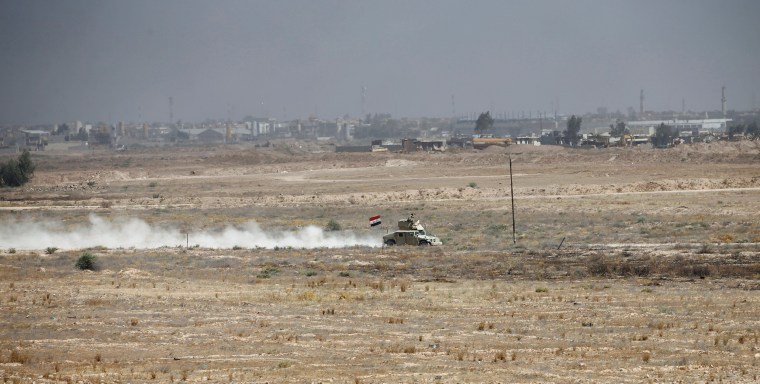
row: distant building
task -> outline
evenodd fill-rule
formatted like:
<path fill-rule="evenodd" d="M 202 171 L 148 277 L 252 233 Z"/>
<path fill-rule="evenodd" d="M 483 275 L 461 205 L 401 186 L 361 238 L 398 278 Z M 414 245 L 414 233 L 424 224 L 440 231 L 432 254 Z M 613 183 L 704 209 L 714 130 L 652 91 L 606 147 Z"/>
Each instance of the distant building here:
<path fill-rule="evenodd" d="M 535 136 L 520 136 L 515 139 L 514 144 L 519 145 L 527 145 L 540 146 L 541 144 L 540 138 Z"/>
<path fill-rule="evenodd" d="M 207 144 L 218 143 L 224 143 L 226 138 L 226 133 L 224 129 L 210 128 L 194 128 L 190 129 L 181 130 L 181 132 L 187 134 L 188 140 L 191 142 L 203 143 Z"/>
<path fill-rule="evenodd" d="M 37 150 L 44 150 L 44 147 L 49 143 L 50 132 L 41 130 L 26 130 L 22 129 L 21 131 L 24 135 L 25 139 L 24 146 L 29 148 L 33 148 Z"/>
<path fill-rule="evenodd" d="M 664 124 L 673 128 L 679 132 L 683 131 L 687 131 L 691 132 L 695 130 L 699 132 L 706 131 L 721 131 L 725 130 L 729 121 L 733 119 L 702 119 L 688 120 L 673 119 L 669 120 L 630 121 L 625 126 L 635 135 L 654 135 L 655 129 L 659 125 Z"/>

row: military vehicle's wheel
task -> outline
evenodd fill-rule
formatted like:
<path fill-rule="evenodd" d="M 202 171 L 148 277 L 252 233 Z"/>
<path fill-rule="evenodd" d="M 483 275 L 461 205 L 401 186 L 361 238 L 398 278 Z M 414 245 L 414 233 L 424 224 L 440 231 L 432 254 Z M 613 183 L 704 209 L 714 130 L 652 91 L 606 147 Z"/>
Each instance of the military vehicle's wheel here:
<path fill-rule="evenodd" d="M 431 244 L 429 242 L 425 241 L 422 241 L 418 244 L 421 246 L 430 246 Z"/>
<path fill-rule="evenodd" d="M 396 242 L 392 239 L 388 239 L 390 240 L 386 240 L 385 243 L 386 246 L 395 246 L 396 244 Z"/>

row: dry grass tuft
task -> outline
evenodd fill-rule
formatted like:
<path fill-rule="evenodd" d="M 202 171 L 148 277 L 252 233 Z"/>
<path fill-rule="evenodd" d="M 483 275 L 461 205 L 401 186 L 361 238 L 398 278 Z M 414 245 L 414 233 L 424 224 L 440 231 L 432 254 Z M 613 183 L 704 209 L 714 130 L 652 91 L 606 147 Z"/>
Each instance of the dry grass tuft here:
<path fill-rule="evenodd" d="M 10 352 L 9 362 L 13 363 L 26 364 L 31 362 L 31 358 L 28 354 L 21 352 L 17 350 L 14 350 Z"/>

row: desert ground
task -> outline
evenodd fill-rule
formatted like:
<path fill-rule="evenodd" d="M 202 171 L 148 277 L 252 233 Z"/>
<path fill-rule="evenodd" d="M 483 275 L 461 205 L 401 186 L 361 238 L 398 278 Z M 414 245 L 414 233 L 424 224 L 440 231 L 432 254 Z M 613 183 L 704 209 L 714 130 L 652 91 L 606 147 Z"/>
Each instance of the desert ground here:
<path fill-rule="evenodd" d="M 273 146 L 233 145 L 80 151 L 52 150 L 32 153 L 38 167 L 30 184 L 0 191 L 0 373 L 4 382 L 32 383 L 211 382 L 258 383 L 428 383 L 759 382 L 760 365 L 760 143 L 751 141 L 685 145 L 667 149 L 627 148 L 587 149 L 522 146 L 427 153 L 335 153 L 332 146 L 310 142 L 275 141 Z M 445 244 L 439 247 L 382 247 L 381 237 L 411 213 Z M 317 230 L 317 243 L 284 242 L 282 235 Z M 97 270 L 78 270 L 73 264 L 85 252 L 98 257 Z M 269 241 L 253 244 L 245 237 L 254 221 Z M 158 233 L 165 243 L 158 246 L 138 240 Z M 383 225 L 369 228 L 368 217 L 381 214 Z"/>

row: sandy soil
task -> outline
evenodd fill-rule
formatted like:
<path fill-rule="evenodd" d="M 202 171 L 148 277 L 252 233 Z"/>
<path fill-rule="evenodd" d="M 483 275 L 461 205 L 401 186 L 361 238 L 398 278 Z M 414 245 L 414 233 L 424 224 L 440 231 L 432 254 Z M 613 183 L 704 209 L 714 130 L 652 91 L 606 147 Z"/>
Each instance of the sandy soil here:
<path fill-rule="evenodd" d="M 0 239 L 0 372 L 6 382 L 161 382 L 173 381 L 252 382 L 756 382 L 760 369 L 760 304 L 760 146 L 754 142 L 700 144 L 663 150 L 616 148 L 596 150 L 517 146 L 474 151 L 403 154 L 390 153 L 336 154 L 312 144 L 283 141 L 268 149 L 239 146 L 149 149 L 123 152 L 46 152 L 33 154 L 38 166 L 33 182 L 22 188 L 0 190 L 0 221 L 10 226 L 20 221 L 59 222 L 67 228 L 86 221 L 94 213 L 108 221 L 134 217 L 156 226 L 177 226 L 190 233 L 255 221 L 268 230 L 289 230 L 309 225 L 324 227 L 331 219 L 354 233 L 381 237 L 387 229 L 367 227 L 367 217 L 381 213 L 386 227 L 412 212 L 445 243 L 442 247 L 275 249 L 171 247 L 153 249 L 96 247 L 87 250 L 98 257 L 101 268 L 95 272 L 75 270 L 73 263 L 85 249 L 55 249 L 41 238 L 36 249 L 9 249 L 9 240 Z M 512 158 L 516 225 L 513 245 L 508 161 Z"/>

